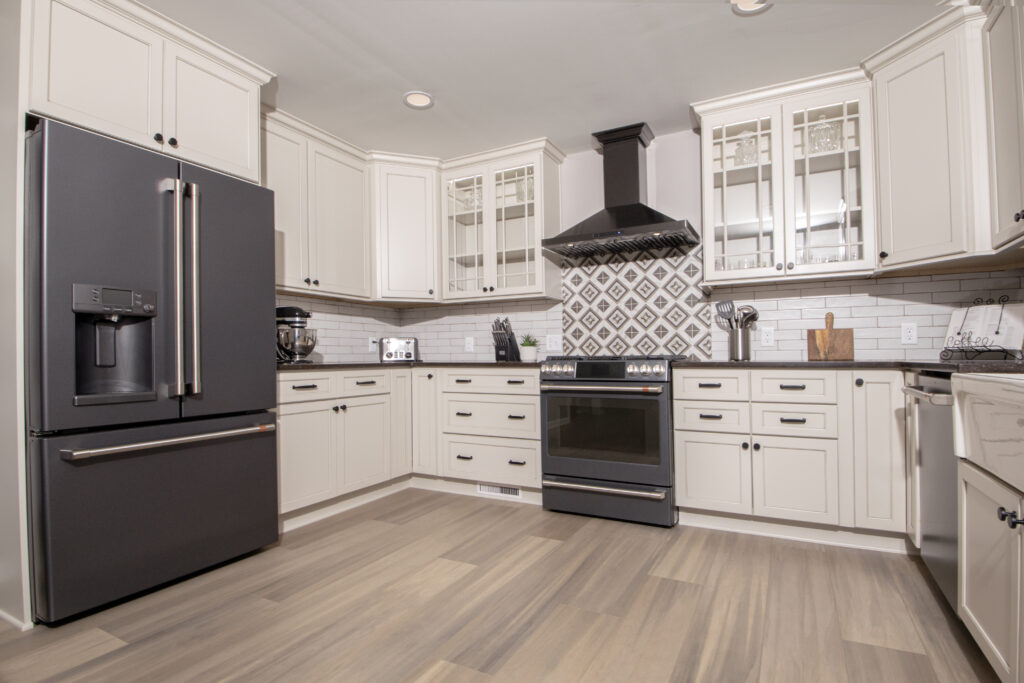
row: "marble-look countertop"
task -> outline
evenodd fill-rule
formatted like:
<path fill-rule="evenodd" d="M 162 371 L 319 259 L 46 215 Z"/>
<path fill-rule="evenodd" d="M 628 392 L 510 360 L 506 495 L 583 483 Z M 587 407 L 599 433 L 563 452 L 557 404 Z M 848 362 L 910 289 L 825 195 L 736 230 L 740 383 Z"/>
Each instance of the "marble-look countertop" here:
<path fill-rule="evenodd" d="M 333 363 L 315 362 L 310 363 L 280 364 L 277 367 L 278 372 L 299 371 L 346 370 L 429 367 L 474 368 L 487 368 L 491 367 L 510 368 L 539 369 L 541 363 L 482 361 L 448 362 L 390 362 L 386 363 L 376 362 L 349 362 Z"/>
<path fill-rule="evenodd" d="M 939 361 L 880 361 L 869 360 L 865 361 L 674 361 L 671 367 L 680 369 L 715 368 L 780 369 L 802 370 L 825 369 L 888 369 L 937 372 L 942 373 L 1024 373 L 1024 362 L 1011 360 L 981 360 L 965 361 L 961 360 Z"/>

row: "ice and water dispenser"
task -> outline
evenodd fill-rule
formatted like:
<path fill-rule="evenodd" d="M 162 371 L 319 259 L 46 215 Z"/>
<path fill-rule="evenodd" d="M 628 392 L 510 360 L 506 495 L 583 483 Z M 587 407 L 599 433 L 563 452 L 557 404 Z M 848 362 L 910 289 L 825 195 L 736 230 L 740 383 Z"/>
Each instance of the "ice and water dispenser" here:
<path fill-rule="evenodd" d="M 75 405 L 91 405 L 150 400 L 156 399 L 154 325 L 157 309 L 155 292 L 96 285 L 74 284 L 73 289 L 73 304 L 76 332 Z"/>

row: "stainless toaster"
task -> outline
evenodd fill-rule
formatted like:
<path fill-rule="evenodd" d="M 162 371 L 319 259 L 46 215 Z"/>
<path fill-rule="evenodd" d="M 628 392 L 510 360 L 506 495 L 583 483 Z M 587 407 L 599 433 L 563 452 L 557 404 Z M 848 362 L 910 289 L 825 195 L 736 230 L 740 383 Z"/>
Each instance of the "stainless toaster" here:
<path fill-rule="evenodd" d="M 379 339 L 379 352 L 380 362 L 384 363 L 391 362 L 401 362 L 420 361 L 418 346 L 418 340 L 413 337 L 383 337 Z"/>

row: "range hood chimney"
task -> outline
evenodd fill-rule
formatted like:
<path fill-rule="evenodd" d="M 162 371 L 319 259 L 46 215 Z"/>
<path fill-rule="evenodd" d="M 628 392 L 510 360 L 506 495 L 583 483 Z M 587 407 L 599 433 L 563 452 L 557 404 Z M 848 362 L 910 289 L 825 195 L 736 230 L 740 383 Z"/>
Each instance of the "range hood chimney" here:
<path fill-rule="evenodd" d="M 605 208 L 555 237 L 542 240 L 542 245 L 547 250 L 563 256 L 574 257 L 672 247 L 691 248 L 699 244 L 699 236 L 687 220 L 677 221 L 647 206 L 646 148 L 655 136 L 644 122 L 592 134 L 603 148 L 603 164 Z"/>

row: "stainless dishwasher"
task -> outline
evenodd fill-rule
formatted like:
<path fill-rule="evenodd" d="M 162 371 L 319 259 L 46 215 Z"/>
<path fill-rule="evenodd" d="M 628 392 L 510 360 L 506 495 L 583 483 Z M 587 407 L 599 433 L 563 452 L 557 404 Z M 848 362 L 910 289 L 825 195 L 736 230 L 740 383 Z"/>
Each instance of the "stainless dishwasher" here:
<path fill-rule="evenodd" d="M 936 583 L 953 609 L 957 610 L 958 525 L 957 510 L 957 459 L 954 453 L 954 443 L 951 383 L 949 373 L 926 373 L 919 374 L 918 385 L 903 387 L 903 392 L 916 400 L 916 424 L 910 426 L 917 431 L 920 469 L 919 497 L 920 503 L 921 557 Z"/>

